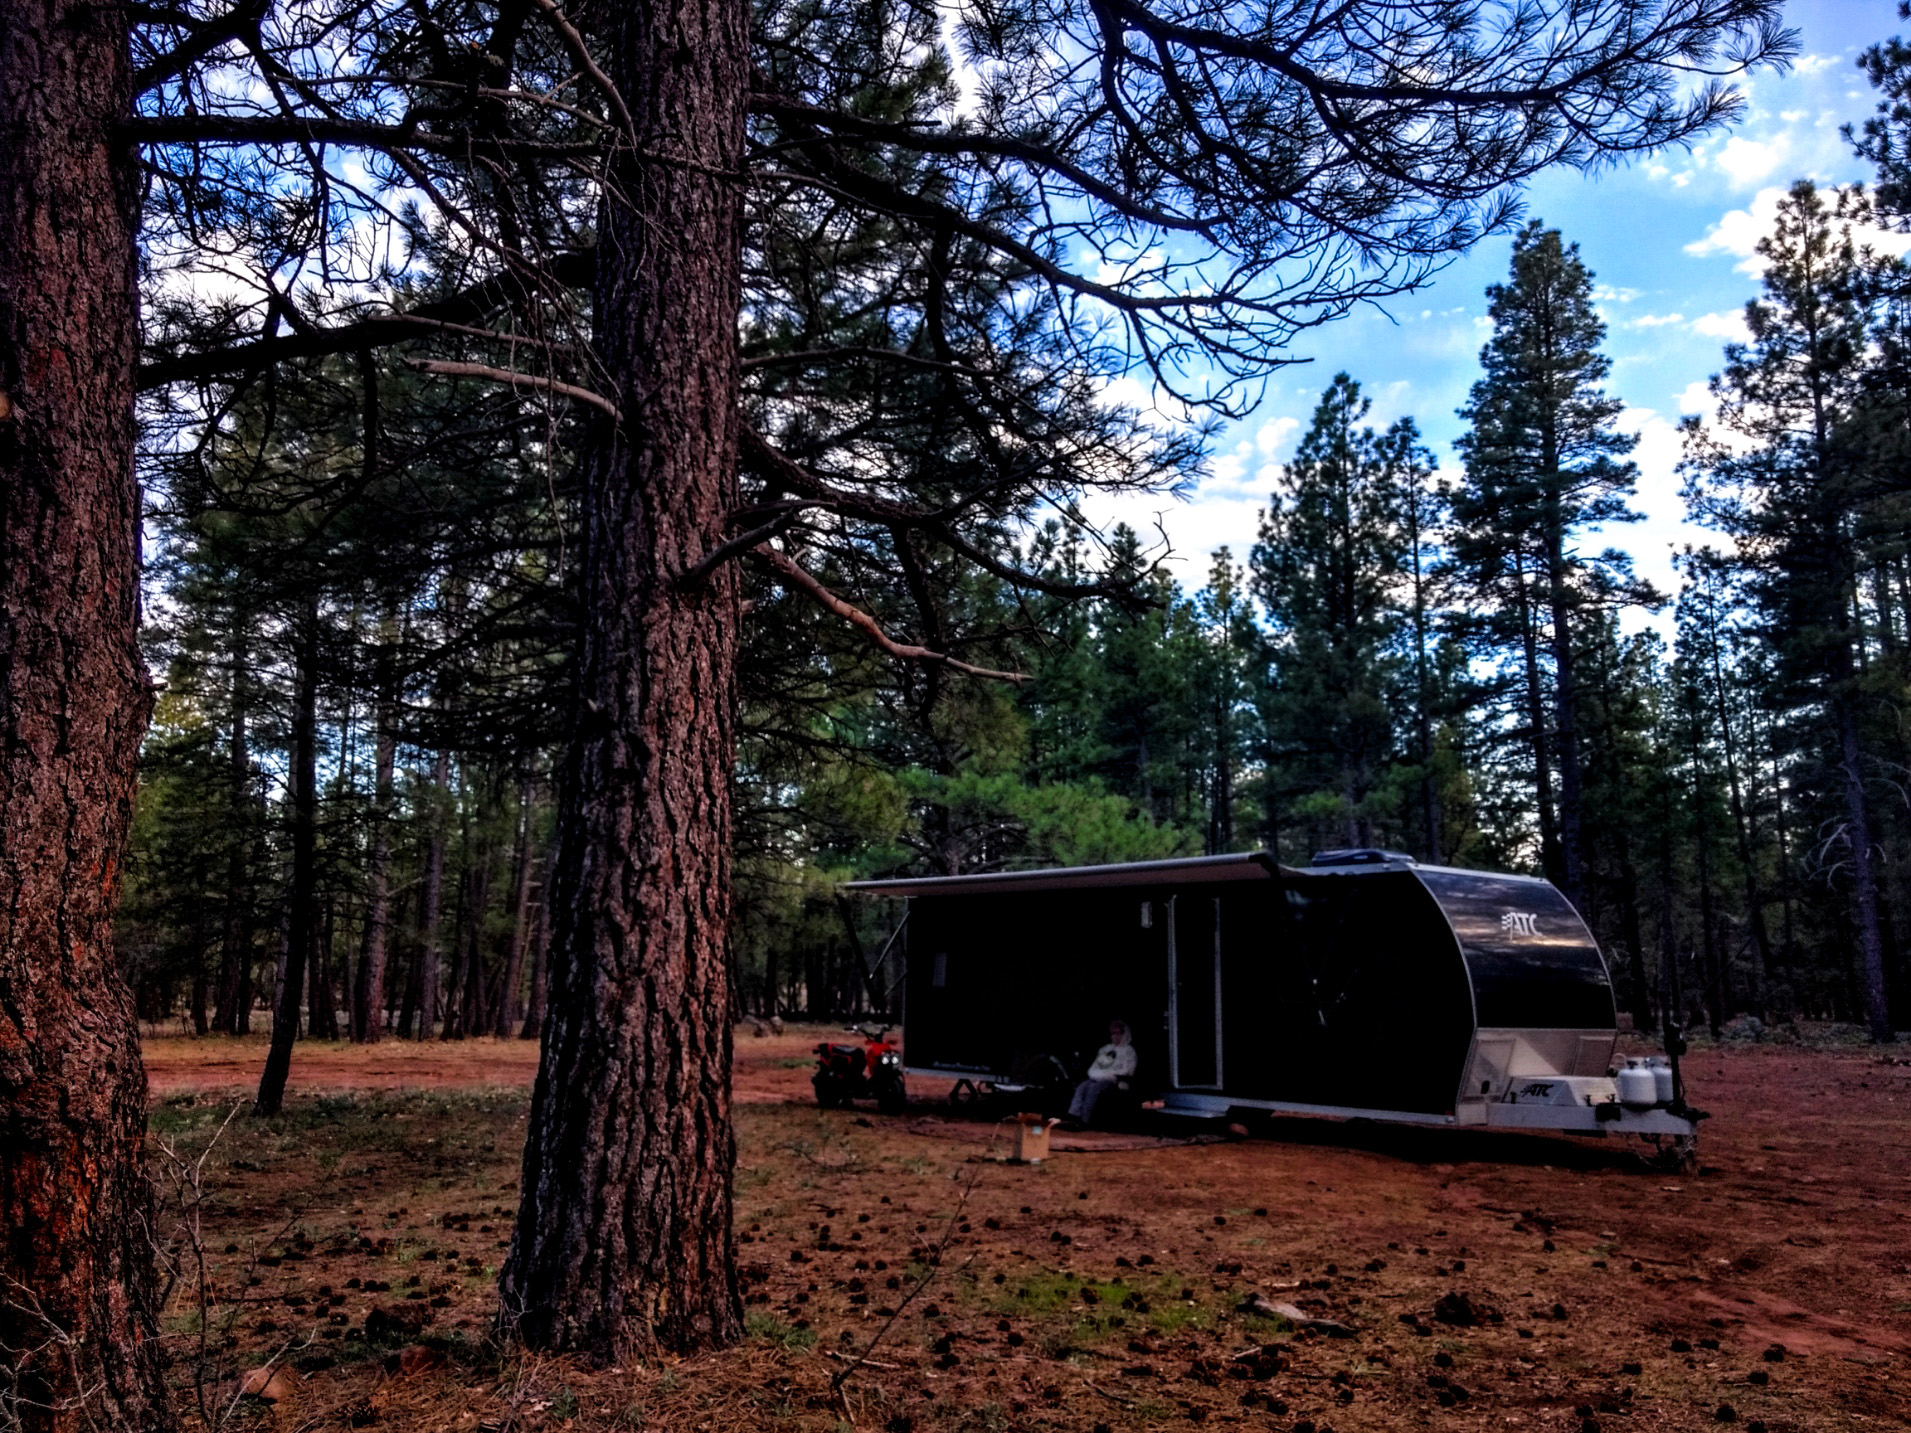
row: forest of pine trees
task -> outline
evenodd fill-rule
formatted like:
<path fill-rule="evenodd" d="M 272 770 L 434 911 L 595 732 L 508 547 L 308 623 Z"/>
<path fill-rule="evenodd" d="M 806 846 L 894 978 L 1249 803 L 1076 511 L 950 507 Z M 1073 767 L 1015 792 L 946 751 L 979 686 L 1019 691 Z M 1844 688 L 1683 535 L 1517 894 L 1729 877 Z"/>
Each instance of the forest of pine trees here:
<path fill-rule="evenodd" d="M 1591 272 L 1574 244 L 1536 221 L 1517 234 L 1508 278 L 1486 294 L 1492 323 L 1454 472 L 1439 469 L 1410 417 L 1380 427 L 1355 376 L 1331 379 L 1254 532 L 1214 554 L 1205 586 L 1184 591 L 1129 528 L 1098 536 L 1075 515 L 1000 528 L 997 561 L 1039 575 L 1047 590 L 1019 592 L 986 570 L 934 571 L 903 543 L 887 590 L 863 567 L 858 592 L 898 627 L 913 582 L 940 589 L 927 644 L 1027 678 L 1013 684 L 890 663 L 753 578 L 738 775 L 736 990 L 751 1012 L 837 1014 L 879 999 L 862 972 L 884 929 L 835 895 L 841 880 L 909 871 L 959 872 L 1264 848 L 1293 863 L 1324 847 L 1379 844 L 1429 861 L 1542 872 L 1571 894 L 1600 934 L 1635 1022 L 1651 1028 L 1676 998 L 1681 1020 L 1716 1030 L 1739 1014 L 1903 1024 L 1911 982 L 1898 931 L 1911 931 L 1903 711 L 1911 682 L 1911 514 L 1904 491 L 1906 269 L 1855 247 L 1850 226 L 1880 217 L 1862 196 L 1797 186 L 1785 204 L 1746 342 L 1723 353 L 1715 421 L 1687 420 L 1685 473 L 1691 510 L 1720 540 L 1683 556 L 1677 598 L 1643 585 L 1597 532 L 1629 517 L 1632 439 L 1618 429 Z M 276 397 L 268 461 L 240 409 L 220 441 L 156 460 L 150 657 L 164 681 L 149 738 L 119 944 L 145 1018 L 243 1034 L 273 1005 L 316 1037 L 535 1035 L 543 1007 L 552 774 L 565 684 L 567 436 L 508 393 L 425 386 L 405 367 L 363 357 L 315 363 Z M 1192 471 L 1193 447 L 1084 405 L 1048 417 L 1139 469 Z M 900 393 L 888 439 L 908 462 L 937 463 L 949 450 L 934 395 Z M 1672 641 L 1639 615 L 1672 611 Z"/>

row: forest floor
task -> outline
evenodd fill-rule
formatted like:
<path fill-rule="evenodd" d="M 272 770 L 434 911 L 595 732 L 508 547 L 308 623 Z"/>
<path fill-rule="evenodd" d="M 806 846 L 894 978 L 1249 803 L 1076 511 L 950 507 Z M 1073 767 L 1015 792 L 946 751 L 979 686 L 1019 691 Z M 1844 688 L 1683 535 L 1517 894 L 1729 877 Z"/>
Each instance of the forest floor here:
<path fill-rule="evenodd" d="M 1617 1142 L 1281 1120 L 1244 1138 L 1078 1137 L 1038 1167 L 1005 1164 L 1006 1126 L 952 1116 L 923 1088 L 908 1116 L 818 1111 L 808 1095 L 810 1029 L 756 1039 L 739 1031 L 737 1215 L 749 1334 L 739 1347 L 700 1357 L 610 1368 L 499 1351 L 488 1338 L 498 1264 L 509 1235 L 536 1047 L 516 1041 L 297 1047 L 285 1113 L 259 1122 L 243 1106 L 264 1055 L 263 1040 L 149 1038 L 154 1131 L 181 1162 L 160 1158 L 171 1218 L 196 1199 L 203 1281 L 189 1241 L 165 1320 L 182 1410 L 200 1427 L 431 1430 L 884 1430 L 899 1433 L 1230 1427 L 1312 1433 L 1414 1428 L 1622 1433 L 1737 1425 L 1748 1433 L 1911 1425 L 1911 1062 L 1900 1056 L 1767 1045 L 1696 1050 L 1686 1067 L 1694 1101 L 1711 1110 L 1697 1174 L 1669 1177 Z M 1236 1311 L 1250 1290 L 1340 1327 L 1322 1332 Z M 238 1377 L 271 1368 L 277 1401 L 238 1397 Z"/>

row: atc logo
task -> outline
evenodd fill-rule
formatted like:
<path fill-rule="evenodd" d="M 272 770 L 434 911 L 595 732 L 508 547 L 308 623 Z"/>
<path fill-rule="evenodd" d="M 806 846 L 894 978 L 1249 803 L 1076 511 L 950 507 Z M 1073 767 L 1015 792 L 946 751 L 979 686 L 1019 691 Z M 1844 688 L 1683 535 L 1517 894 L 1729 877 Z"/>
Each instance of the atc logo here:
<path fill-rule="evenodd" d="M 1537 915 L 1529 912 L 1507 911 L 1502 914 L 1500 926 L 1503 933 L 1512 933 L 1524 936 L 1537 936 Z"/>

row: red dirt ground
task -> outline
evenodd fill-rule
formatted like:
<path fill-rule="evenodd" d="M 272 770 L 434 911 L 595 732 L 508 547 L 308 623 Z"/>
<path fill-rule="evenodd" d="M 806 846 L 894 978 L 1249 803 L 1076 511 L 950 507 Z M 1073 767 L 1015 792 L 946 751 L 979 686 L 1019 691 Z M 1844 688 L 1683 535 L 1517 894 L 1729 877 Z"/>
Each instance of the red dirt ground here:
<path fill-rule="evenodd" d="M 1234 1424 L 1299 1433 L 1389 1428 L 1617 1430 L 1744 1426 L 1747 1432 L 1911 1426 L 1911 1061 L 1774 1046 L 1695 1051 L 1686 1068 L 1693 1099 L 1712 1111 L 1695 1176 L 1657 1174 L 1620 1143 L 1279 1120 L 1250 1140 L 1081 1137 L 1039 1168 L 1003 1164 L 1004 1129 L 925 1104 L 900 1119 L 814 1109 L 807 1086 L 809 1030 L 737 1039 L 739 1241 L 753 1335 L 736 1351 L 610 1370 L 483 1352 L 500 1244 L 508 1235 L 533 1047 L 518 1041 L 297 1047 L 287 1121 L 234 1124 L 209 1167 L 221 1190 L 206 1218 L 215 1286 L 231 1311 L 234 1357 L 257 1362 L 303 1328 L 293 1359 L 308 1365 L 296 1404 L 269 1416 L 284 1427 L 512 1428 L 827 1429 L 843 1418 L 896 1433 Z M 159 1128 L 188 1150 L 256 1076 L 263 1042 L 153 1038 L 147 1047 Z M 403 1297 L 405 1269 L 436 1275 L 432 1330 L 412 1352 L 380 1361 L 361 1324 L 370 1309 Z M 1250 1289 L 1352 1328 L 1351 1338 L 1301 1336 L 1234 1311 Z M 1500 1316 L 1473 1327 L 1439 1322 L 1435 1303 L 1454 1293 Z M 901 1313 L 842 1395 L 828 1377 L 866 1348 L 893 1308 Z M 314 1286 L 328 1294 L 330 1333 L 309 1327 Z M 905 1304 L 944 1239 L 937 1276 Z M 1265 1343 L 1280 1349 L 1257 1362 L 1232 1356 Z M 398 1290 L 365 1295 L 366 1278 Z"/>

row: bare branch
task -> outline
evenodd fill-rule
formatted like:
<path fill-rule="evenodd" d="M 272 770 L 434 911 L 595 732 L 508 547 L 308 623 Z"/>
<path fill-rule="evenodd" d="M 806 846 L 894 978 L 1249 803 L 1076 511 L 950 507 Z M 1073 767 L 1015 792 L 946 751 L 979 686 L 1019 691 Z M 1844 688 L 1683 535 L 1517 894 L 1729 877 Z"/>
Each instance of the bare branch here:
<path fill-rule="evenodd" d="M 427 359 L 408 359 L 407 365 L 419 371 L 444 376 L 480 378 L 509 385 L 516 388 L 529 388 L 546 391 L 597 407 L 617 421 L 622 421 L 621 410 L 613 401 L 591 390 L 547 377 L 475 363 Z"/>
<path fill-rule="evenodd" d="M 828 611 L 857 627 L 880 649 L 897 659 L 942 665 L 975 677 L 1019 684 L 1028 679 L 1028 674 L 981 668 L 927 648 L 896 642 L 887 635 L 873 617 L 840 598 L 798 564 L 766 542 L 752 550 L 762 557 L 790 584 Z"/>

